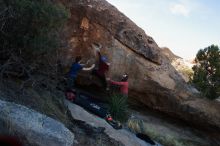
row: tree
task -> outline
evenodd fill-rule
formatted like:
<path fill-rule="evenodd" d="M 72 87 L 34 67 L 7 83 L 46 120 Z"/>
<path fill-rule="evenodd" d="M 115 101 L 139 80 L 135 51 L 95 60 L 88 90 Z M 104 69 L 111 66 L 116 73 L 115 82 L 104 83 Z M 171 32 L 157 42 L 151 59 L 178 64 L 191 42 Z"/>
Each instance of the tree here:
<path fill-rule="evenodd" d="M 33 69 L 37 70 L 42 69 L 42 64 L 44 64 L 44 58 L 52 58 L 52 53 L 56 54 L 56 52 L 59 47 L 61 40 L 59 37 L 59 33 L 69 16 L 68 12 L 64 6 L 60 4 L 57 4 L 51 0 L 0 0 L 0 51 L 1 55 L 0 62 L 0 75 L 13 73 L 19 74 L 19 76 L 30 74 L 30 72 L 33 72 Z"/>
<path fill-rule="evenodd" d="M 18 52 L 23 52 L 34 53 L 35 56 L 36 53 L 43 52 L 52 48 L 57 48 L 57 32 L 67 18 L 68 13 L 62 5 L 55 4 L 48 0 L 6 0 L 1 2 L 0 23 L 0 29 L 1 27 L 0 35 L 0 42 L 2 42 L 1 49 L 6 49 L 4 48 L 18 50 Z"/>
<path fill-rule="evenodd" d="M 191 81 L 201 93 L 205 96 L 210 99 L 215 99 L 219 97 L 220 95 L 220 52 L 219 47 L 215 45 L 212 45 L 204 49 L 200 49 L 197 54 L 195 59 L 196 65 L 193 66 L 193 69 L 194 73 L 192 81 Z"/>

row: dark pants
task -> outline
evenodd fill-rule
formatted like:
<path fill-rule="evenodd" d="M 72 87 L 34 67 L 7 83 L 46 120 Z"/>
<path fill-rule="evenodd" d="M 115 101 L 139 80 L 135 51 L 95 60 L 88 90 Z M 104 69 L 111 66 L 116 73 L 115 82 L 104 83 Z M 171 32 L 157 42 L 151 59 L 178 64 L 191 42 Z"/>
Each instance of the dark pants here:
<path fill-rule="evenodd" d="M 75 81 L 76 77 L 68 77 L 67 82 L 67 87 L 68 89 L 72 89 L 75 88 Z"/>
<path fill-rule="evenodd" d="M 93 70 L 92 73 L 92 75 L 94 75 L 99 78 L 102 83 L 104 88 L 107 88 L 107 83 L 106 79 L 105 74 L 102 75 L 98 74 L 97 70 Z"/>

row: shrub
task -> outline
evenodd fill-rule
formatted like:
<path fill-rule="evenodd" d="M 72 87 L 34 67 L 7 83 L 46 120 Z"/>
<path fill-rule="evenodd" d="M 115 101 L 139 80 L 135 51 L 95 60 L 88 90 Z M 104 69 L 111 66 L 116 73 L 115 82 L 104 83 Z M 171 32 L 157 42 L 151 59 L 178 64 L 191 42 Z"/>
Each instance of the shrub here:
<path fill-rule="evenodd" d="M 113 94 L 110 98 L 109 102 L 110 106 L 110 112 L 113 118 L 122 122 L 123 122 L 127 121 L 128 117 L 128 112 L 127 97 L 120 94 Z"/>

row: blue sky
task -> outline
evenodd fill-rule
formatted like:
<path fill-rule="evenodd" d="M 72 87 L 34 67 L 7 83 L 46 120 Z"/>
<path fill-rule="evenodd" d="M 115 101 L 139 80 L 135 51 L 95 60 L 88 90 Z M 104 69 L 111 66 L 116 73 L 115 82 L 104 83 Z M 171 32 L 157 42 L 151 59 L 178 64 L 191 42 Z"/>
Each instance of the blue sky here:
<path fill-rule="evenodd" d="M 145 30 L 146 34 L 147 34 L 154 38 L 154 39 L 161 48 L 165 46 L 171 49 L 172 52 L 179 56 L 187 59 L 195 57 L 195 56 L 199 49 L 202 49 L 212 44 L 218 45 L 220 48 L 220 0 L 106 0 L 110 3 L 116 7 L 133 21 L 140 27 Z"/>

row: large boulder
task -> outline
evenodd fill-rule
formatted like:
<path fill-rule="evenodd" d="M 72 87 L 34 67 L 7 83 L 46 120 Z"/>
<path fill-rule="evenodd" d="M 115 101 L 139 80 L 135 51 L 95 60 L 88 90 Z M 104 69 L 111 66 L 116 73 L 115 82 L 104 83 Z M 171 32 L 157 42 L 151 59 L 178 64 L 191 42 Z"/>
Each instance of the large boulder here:
<path fill-rule="evenodd" d="M 0 134 L 10 134 L 18 137 L 23 143 L 25 140 L 25 144 L 29 145 L 40 146 L 73 146 L 76 142 L 74 139 L 74 134 L 70 131 L 61 123 L 55 120 L 37 112 L 33 110 L 27 108 L 21 105 L 19 105 L 12 103 L 0 100 Z"/>
<path fill-rule="evenodd" d="M 101 49 L 101 53 L 107 56 L 111 62 L 110 77 L 116 80 L 126 71 L 129 75 L 129 96 L 130 102 L 139 106 L 146 106 L 166 113 L 172 116 L 180 118 L 196 125 L 208 127 L 211 125 L 219 129 L 220 127 L 220 104 L 196 98 L 198 96 L 194 89 L 190 87 L 178 73 L 171 64 L 169 59 L 162 52 L 152 37 L 146 35 L 144 31 L 136 25 L 128 18 L 113 6 L 104 0 L 57 0 L 58 2 L 62 2 L 70 11 L 71 15 L 65 28 L 62 35 L 64 45 L 63 49 L 63 54 L 61 59 L 64 65 L 70 65 L 71 61 L 74 56 L 81 55 L 86 59 L 94 60 L 96 53 L 90 44 L 97 43 L 103 46 Z"/>

